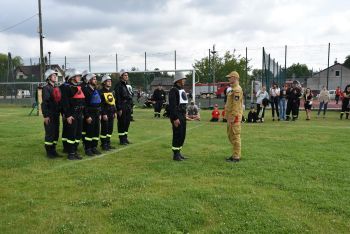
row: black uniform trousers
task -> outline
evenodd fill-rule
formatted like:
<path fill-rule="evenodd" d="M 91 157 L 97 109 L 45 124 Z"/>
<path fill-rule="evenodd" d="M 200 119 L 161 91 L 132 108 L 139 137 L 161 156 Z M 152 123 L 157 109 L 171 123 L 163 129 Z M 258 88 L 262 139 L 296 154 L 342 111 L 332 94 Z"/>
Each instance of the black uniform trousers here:
<path fill-rule="evenodd" d="M 66 123 L 66 127 L 67 145 L 67 152 L 70 154 L 72 154 L 76 152 L 80 141 L 82 136 L 82 132 L 83 118 L 82 113 L 77 113 L 73 115 L 74 121 L 73 119 L 72 124 Z"/>
<path fill-rule="evenodd" d="M 173 135 L 172 142 L 172 149 L 174 153 L 178 152 L 181 150 L 185 140 L 186 134 L 186 121 L 185 114 L 181 115 L 179 115 L 180 125 L 177 127 L 174 126 L 173 121 L 172 124 Z"/>
<path fill-rule="evenodd" d="M 45 145 L 52 146 L 58 145 L 57 144 L 57 143 L 59 136 L 59 125 L 60 127 L 59 113 L 55 114 L 48 116 L 50 119 L 49 123 L 46 125 L 44 122 L 45 134 Z"/>
<path fill-rule="evenodd" d="M 68 152 L 67 133 L 67 123 L 66 119 L 62 114 L 62 123 L 63 125 L 61 138 L 63 146 L 63 150 L 64 152 Z"/>
<path fill-rule="evenodd" d="M 346 118 L 350 117 L 349 116 L 349 110 L 350 112 L 349 105 L 349 100 L 348 98 L 344 98 L 342 101 L 342 106 L 341 113 L 340 117 L 342 118 L 343 114 L 346 113 Z"/>
<path fill-rule="evenodd" d="M 97 147 L 99 139 L 100 125 L 99 112 L 95 112 L 97 113 L 93 113 L 89 114 L 92 119 L 91 123 L 89 125 L 86 121 L 87 119 L 86 117 L 84 118 L 83 127 L 85 129 L 86 133 L 84 139 L 84 144 L 85 150 L 90 149 Z"/>
<path fill-rule="evenodd" d="M 119 117 L 119 114 L 117 118 L 118 120 L 118 135 L 121 142 L 121 143 L 125 141 L 127 139 L 128 131 L 130 124 L 131 118 L 131 114 L 132 106 L 127 104 L 126 104 L 122 106 L 122 113 Z"/>
<path fill-rule="evenodd" d="M 287 103 L 286 116 L 288 120 L 290 118 L 290 114 L 292 111 L 292 116 L 293 118 L 297 118 L 298 116 L 300 102 L 300 100 L 298 104 L 298 100 L 294 100 L 288 99 Z"/>
<path fill-rule="evenodd" d="M 278 119 L 279 117 L 279 97 L 271 97 L 271 103 L 272 115 L 273 119 L 275 116 L 275 112 L 276 112 Z"/>
<path fill-rule="evenodd" d="M 162 101 L 156 101 L 156 103 L 154 105 L 154 113 L 155 117 L 160 117 L 162 107 L 163 103 Z"/>
<path fill-rule="evenodd" d="M 103 120 L 103 117 L 101 120 L 101 135 L 100 133 L 101 144 L 105 146 L 109 146 L 110 144 L 110 140 L 112 136 L 113 132 L 114 122 L 113 114 L 108 114 L 108 119 L 107 121 Z"/>

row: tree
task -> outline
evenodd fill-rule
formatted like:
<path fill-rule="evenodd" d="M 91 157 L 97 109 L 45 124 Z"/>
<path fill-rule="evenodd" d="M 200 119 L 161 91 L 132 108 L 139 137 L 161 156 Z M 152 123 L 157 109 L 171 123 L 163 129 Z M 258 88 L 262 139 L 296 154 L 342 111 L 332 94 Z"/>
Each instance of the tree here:
<path fill-rule="evenodd" d="M 294 64 L 287 68 L 287 77 L 288 79 L 297 78 L 305 78 L 310 77 L 311 71 L 312 70 L 309 70 L 306 64 L 302 64 L 296 63 L 298 64 Z"/>
<path fill-rule="evenodd" d="M 0 53 L 0 82 L 6 82 L 8 77 L 8 56 L 9 55 Z M 16 57 L 12 58 L 12 65 L 13 65 L 12 69 L 14 69 L 18 66 L 24 65 L 21 57 L 19 56 L 14 56 Z"/>
<path fill-rule="evenodd" d="M 199 60 L 196 60 L 193 66 L 196 70 L 196 75 L 201 83 L 213 82 L 213 77 L 211 74 L 214 70 L 215 74 L 215 81 L 218 82 L 227 81 L 226 75 L 235 70 L 240 74 L 241 78 L 241 86 L 245 89 L 246 79 L 245 75 L 246 73 L 245 69 L 246 65 L 246 59 L 240 56 L 241 55 L 236 56 L 234 52 L 226 51 L 222 57 L 217 53 L 215 58 L 211 57 L 210 66 L 209 65 L 209 60 L 207 56 Z M 248 66 L 248 72 L 252 69 Z"/>
<path fill-rule="evenodd" d="M 350 69 L 350 55 L 348 55 L 345 60 L 343 65 L 348 68 Z"/>

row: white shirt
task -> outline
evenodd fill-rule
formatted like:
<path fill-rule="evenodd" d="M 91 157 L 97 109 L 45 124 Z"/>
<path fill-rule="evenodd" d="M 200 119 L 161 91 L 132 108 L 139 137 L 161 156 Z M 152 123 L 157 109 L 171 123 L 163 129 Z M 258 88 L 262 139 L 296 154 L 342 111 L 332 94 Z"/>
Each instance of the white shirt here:
<path fill-rule="evenodd" d="M 280 96 L 280 88 L 276 87 L 278 88 L 273 89 L 275 88 L 270 88 L 270 95 L 273 97 Z"/>
<path fill-rule="evenodd" d="M 269 96 L 267 92 L 265 91 L 263 91 L 259 90 L 256 95 L 257 99 L 257 104 L 262 104 L 262 100 L 266 98 L 269 98 Z"/>

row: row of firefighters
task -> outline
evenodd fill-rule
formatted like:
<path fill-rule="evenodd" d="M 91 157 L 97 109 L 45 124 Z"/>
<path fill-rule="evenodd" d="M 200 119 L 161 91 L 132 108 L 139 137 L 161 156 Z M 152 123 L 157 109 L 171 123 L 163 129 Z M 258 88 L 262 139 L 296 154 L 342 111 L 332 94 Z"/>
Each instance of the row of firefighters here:
<path fill-rule="evenodd" d="M 97 89 L 97 82 L 96 75 L 85 71 L 81 73 L 75 69 L 68 69 L 65 74 L 65 82 L 61 85 L 57 87 L 57 72 L 50 69 L 45 72 L 45 76 L 47 84 L 42 88 L 42 110 L 44 118 L 45 136 L 45 148 L 48 157 L 53 158 L 58 156 L 56 149 L 57 142 L 59 137 L 60 119 L 61 114 L 63 123 L 62 134 L 63 151 L 67 153 L 69 160 L 77 160 L 82 158 L 77 151 L 80 141 L 82 141 L 84 146 L 85 154 L 89 156 L 98 155 L 102 153 L 97 149 L 98 142 L 101 141 L 101 149 L 107 151 L 115 148 L 111 144 L 111 139 L 113 132 L 114 119 L 117 117 L 118 121 L 118 133 L 120 144 L 125 145 L 130 144 L 128 137 L 128 130 L 130 125 L 133 103 L 131 86 L 127 85 L 128 76 L 128 72 L 121 72 L 120 80 L 112 91 L 112 81 L 110 76 L 104 75 L 101 81 L 102 85 L 102 89 Z"/>

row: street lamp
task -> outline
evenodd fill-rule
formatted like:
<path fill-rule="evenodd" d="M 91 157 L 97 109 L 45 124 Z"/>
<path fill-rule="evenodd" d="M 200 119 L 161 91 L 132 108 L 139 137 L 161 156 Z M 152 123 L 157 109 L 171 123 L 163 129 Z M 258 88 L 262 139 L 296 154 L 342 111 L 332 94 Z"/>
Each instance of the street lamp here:
<path fill-rule="evenodd" d="M 50 51 L 48 52 L 49 58 L 49 67 L 51 70 L 51 52 Z"/>

